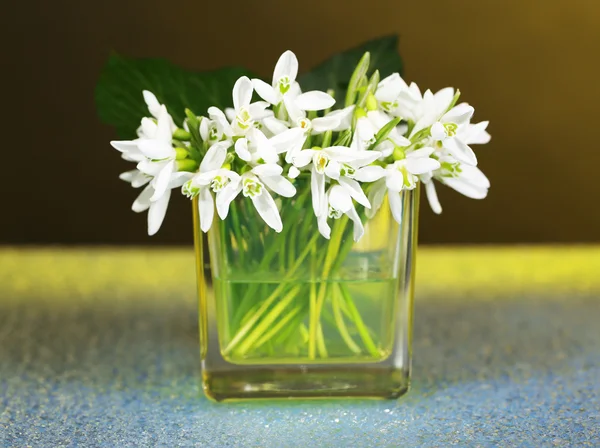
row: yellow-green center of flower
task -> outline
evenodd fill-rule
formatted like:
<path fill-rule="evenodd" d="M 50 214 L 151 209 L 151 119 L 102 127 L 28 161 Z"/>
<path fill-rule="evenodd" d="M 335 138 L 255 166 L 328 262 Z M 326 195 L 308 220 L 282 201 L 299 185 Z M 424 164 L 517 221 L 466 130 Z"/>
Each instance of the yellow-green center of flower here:
<path fill-rule="evenodd" d="M 398 107 L 398 103 L 397 101 L 389 102 L 383 101 L 379 103 L 381 104 L 380 105 L 383 110 L 387 112 L 391 112 L 397 108 Z"/>
<path fill-rule="evenodd" d="M 215 193 L 220 191 L 221 190 L 229 183 L 229 179 L 226 176 L 216 175 L 211 182 L 211 188 Z"/>
<path fill-rule="evenodd" d="M 321 151 L 318 152 L 318 153 L 313 156 L 313 163 L 317 172 L 321 174 L 322 174 L 329 163 L 329 159 L 327 155 Z"/>
<path fill-rule="evenodd" d="M 193 198 L 199 194 L 200 188 L 196 186 L 194 186 L 192 180 L 188 180 L 182 187 L 182 192 L 185 196 L 189 198 Z"/>
<path fill-rule="evenodd" d="M 342 164 L 341 168 L 340 169 L 340 175 L 343 176 L 350 177 L 352 178 L 356 171 L 352 166 L 346 164 Z"/>
<path fill-rule="evenodd" d="M 334 208 L 330 205 L 328 209 L 328 216 L 329 218 L 338 219 L 343 215 L 343 212 Z"/>
<path fill-rule="evenodd" d="M 458 125 L 454 123 L 445 123 L 444 126 L 446 133 L 448 137 L 453 137 L 455 136 L 457 131 Z"/>
<path fill-rule="evenodd" d="M 236 121 L 239 128 L 243 130 L 246 130 L 252 125 L 252 121 L 251 116 L 247 108 L 243 107 L 242 107 L 238 112 L 236 116 Z"/>
<path fill-rule="evenodd" d="M 303 129 L 305 131 L 309 130 L 311 127 L 311 121 L 306 118 L 301 118 L 297 120 L 297 124 L 299 128 Z"/>
<path fill-rule="evenodd" d="M 244 196 L 252 198 L 260 196 L 262 192 L 264 187 L 262 183 L 261 183 L 255 179 L 251 178 L 245 178 L 243 181 L 243 189 L 242 191 Z"/>
<path fill-rule="evenodd" d="M 290 88 L 291 84 L 290 80 L 288 76 L 283 76 L 279 78 L 278 82 L 279 90 L 281 94 L 285 94 Z"/>

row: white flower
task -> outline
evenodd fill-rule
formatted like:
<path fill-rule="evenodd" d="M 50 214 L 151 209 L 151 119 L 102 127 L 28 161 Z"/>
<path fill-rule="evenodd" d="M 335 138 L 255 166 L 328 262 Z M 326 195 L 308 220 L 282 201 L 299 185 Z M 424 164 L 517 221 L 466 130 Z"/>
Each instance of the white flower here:
<path fill-rule="evenodd" d="M 198 201 L 200 221 L 200 225 L 203 232 L 207 232 L 211 227 L 213 220 L 215 207 L 212 192 L 217 193 L 221 191 L 229 182 L 239 180 L 240 176 L 236 173 L 228 169 L 222 167 L 227 157 L 227 150 L 230 146 L 230 142 L 225 141 L 214 144 L 210 147 L 203 159 L 200 165 L 198 173 L 194 175 L 182 188 L 182 192 L 190 198 L 198 195 L 199 199 Z"/>
<path fill-rule="evenodd" d="M 366 207 L 370 207 L 370 203 L 358 183 L 354 178 L 356 174 L 360 175 L 360 168 L 367 166 L 382 155 L 377 151 L 357 151 L 341 146 L 333 146 L 329 148 L 300 150 L 293 160 L 293 164 L 300 169 L 311 164 L 311 188 L 313 209 L 317 218 L 323 211 L 322 203 L 325 195 L 325 180 L 326 176 L 339 182 L 346 191 L 358 202 Z"/>
<path fill-rule="evenodd" d="M 235 151 L 240 159 L 254 166 L 263 163 L 270 163 L 274 164 L 278 163 L 279 159 L 277 151 L 271 140 L 269 140 L 260 130 L 253 128 L 249 130 L 246 136 L 237 140 L 235 144 Z"/>
<path fill-rule="evenodd" d="M 185 172 L 174 173 L 172 178 L 170 179 L 166 190 L 158 199 L 153 201 L 151 198 L 155 196 L 154 182 L 151 182 L 140 194 L 133 203 L 132 208 L 134 212 L 139 213 L 148 210 L 148 235 L 152 236 L 160 229 L 166 213 L 171 193 L 171 189 L 178 188 L 190 178 L 193 174 Z"/>
<path fill-rule="evenodd" d="M 158 119 L 160 115 L 163 105 L 161 105 L 154 94 L 148 90 L 144 90 L 142 93 L 145 102 L 148 108 L 150 115 L 156 119 Z M 148 135 L 148 127 L 147 129 L 142 122 L 142 126 L 139 127 L 137 131 L 138 137 L 143 138 L 152 138 L 151 135 Z M 169 115 L 170 123 L 170 128 L 173 133 L 177 128 L 172 118 Z"/>
<path fill-rule="evenodd" d="M 380 81 L 374 96 L 377 101 L 379 108 L 383 111 L 397 117 L 401 117 L 405 119 L 414 119 L 413 112 L 417 104 L 422 100 L 422 96 L 418 87 L 414 82 L 409 87 L 397 72 Z"/>
<path fill-rule="evenodd" d="M 331 234 L 331 229 L 327 222 L 328 218 L 339 219 L 344 213 L 354 222 L 353 238 L 356 243 L 364 234 L 364 228 L 360 218 L 353 204 L 351 196 L 347 190 L 340 185 L 334 185 L 324 194 L 320 205 L 321 209 L 317 216 L 318 227 L 319 231 L 325 238 L 329 239 Z"/>
<path fill-rule="evenodd" d="M 244 76 L 237 80 L 234 86 L 232 95 L 233 101 L 233 111 L 229 113 L 234 117 L 230 124 L 225 113 L 216 107 L 210 107 L 208 111 L 210 119 L 214 121 L 218 135 L 223 135 L 227 138 L 234 136 L 245 136 L 250 130 L 254 128 L 255 120 L 260 120 L 272 114 L 272 112 L 266 110 L 268 103 L 262 102 L 251 103 L 253 91 L 252 81 L 248 78 Z"/>
<path fill-rule="evenodd" d="M 296 191 L 295 187 L 282 175 L 283 170 L 282 167 L 276 164 L 262 164 L 256 166 L 236 179 L 232 178 L 228 184 L 221 190 L 217 194 L 216 201 L 217 211 L 221 219 L 225 219 L 228 214 L 230 204 L 237 196 L 241 192 L 245 197 L 249 197 L 252 201 L 257 211 L 266 223 L 277 232 L 281 232 L 283 225 L 279 213 L 278 208 L 269 191 L 269 189 L 278 194 L 285 197 L 291 197 L 295 195 Z"/>
<path fill-rule="evenodd" d="M 297 84 L 296 79 L 298 71 L 298 61 L 294 53 L 288 50 L 281 55 L 274 69 L 272 81 L 272 86 L 259 79 L 253 79 L 252 83 L 259 96 L 272 105 L 276 105 L 283 101 L 284 95 L 289 92 L 292 87 Z"/>
<path fill-rule="evenodd" d="M 466 196 L 473 199 L 482 199 L 486 197 L 491 184 L 488 179 L 479 168 L 466 164 L 462 164 L 448 154 L 440 157 L 441 167 L 432 173 L 428 173 L 421 176 L 429 203 L 432 210 L 437 214 L 442 213 L 442 208 L 439 202 L 433 179 L 435 179 Z"/>
<path fill-rule="evenodd" d="M 427 147 L 407 153 L 404 159 L 398 160 L 388 166 L 380 172 L 373 175 L 381 174 L 381 178 L 371 186 L 369 193 L 369 199 L 372 205 L 371 210 L 367 210 L 367 217 L 373 217 L 383 203 L 386 191 L 388 194 L 388 200 L 393 217 L 400 224 L 402 220 L 402 212 L 401 191 L 414 189 L 419 180 L 418 176 L 426 173 L 430 173 L 440 167 L 440 163 L 436 160 L 429 157 L 435 150 Z"/>
<path fill-rule="evenodd" d="M 147 175 L 147 174 L 142 172 L 137 169 L 127 171 L 120 174 L 119 178 L 131 184 L 132 188 L 138 188 L 147 184 L 152 180 L 152 176 Z"/>
<path fill-rule="evenodd" d="M 375 142 L 375 138 L 378 131 L 393 119 L 383 111 L 368 111 L 365 117 L 361 117 L 357 120 L 355 132 L 350 147 L 356 150 L 366 150 Z M 377 150 L 381 152 L 384 157 L 390 156 L 396 146 L 404 147 L 408 146 L 412 143 L 401 134 L 397 126 L 389 134 L 385 142 L 377 146 Z"/>
<path fill-rule="evenodd" d="M 172 134 L 170 126 L 171 117 L 167 112 L 165 107 L 161 105 L 161 111 L 158 119 L 156 131 L 153 138 L 142 139 L 137 141 L 137 146 L 139 150 L 146 158 L 138 163 L 137 167 L 141 172 L 154 177 L 153 181 L 154 191 L 151 201 L 156 201 L 168 190 L 171 179 L 173 175 L 177 171 L 176 158 L 176 152 L 172 145 Z"/>
<path fill-rule="evenodd" d="M 434 140 L 441 142 L 444 148 L 455 158 L 459 161 L 473 166 L 477 165 L 477 160 L 473 151 L 460 137 L 461 130 L 460 128 L 467 125 L 474 112 L 474 108 L 464 103 L 456 106 L 447 112 L 437 121 L 431 127 L 431 135 Z"/>

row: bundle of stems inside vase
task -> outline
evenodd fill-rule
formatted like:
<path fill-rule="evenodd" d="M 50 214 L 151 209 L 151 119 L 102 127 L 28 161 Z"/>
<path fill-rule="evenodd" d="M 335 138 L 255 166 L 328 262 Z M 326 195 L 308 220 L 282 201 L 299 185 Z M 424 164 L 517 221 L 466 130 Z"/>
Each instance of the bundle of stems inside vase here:
<path fill-rule="evenodd" d="M 396 297 L 397 281 L 385 272 L 358 273 L 345 263 L 352 265 L 353 229 L 346 215 L 336 220 L 332 227 L 331 237 L 328 241 L 320 235 L 311 209 L 309 179 L 301 176 L 296 180 L 301 193 L 282 207 L 281 214 L 287 224 L 279 234 L 261 223 L 249 198 L 239 198 L 231 204 L 229 217 L 212 228 L 209 235 L 215 297 L 222 355 L 228 359 L 239 361 L 266 358 L 323 360 L 335 358 L 381 359 L 391 350 L 393 322 L 393 303 Z M 380 266 L 385 254 L 366 250 L 358 256 L 363 260 L 369 256 Z M 390 215 L 385 207 L 380 213 Z M 366 221 L 363 210 L 361 218 Z"/>

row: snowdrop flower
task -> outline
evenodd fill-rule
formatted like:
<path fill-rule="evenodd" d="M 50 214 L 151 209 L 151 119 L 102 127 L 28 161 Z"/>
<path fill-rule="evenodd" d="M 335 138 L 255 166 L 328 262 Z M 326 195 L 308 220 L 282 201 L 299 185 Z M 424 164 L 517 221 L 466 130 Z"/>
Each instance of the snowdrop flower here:
<path fill-rule="evenodd" d="M 386 191 L 388 194 L 388 200 L 393 217 L 400 225 L 402 218 L 402 208 L 401 194 L 402 190 L 410 190 L 415 188 L 421 174 L 428 173 L 440 168 L 440 163 L 436 160 L 429 157 L 435 149 L 427 147 L 407 153 L 404 159 L 398 160 L 381 170 L 381 178 L 373 184 L 369 192 L 369 199 L 372 205 L 371 210 L 367 210 L 367 217 L 373 217 L 383 203 Z"/>
<path fill-rule="evenodd" d="M 323 199 L 320 203 L 321 210 L 317 216 L 318 227 L 319 231 L 325 238 L 329 239 L 331 234 L 331 229 L 326 221 L 329 218 L 339 219 L 344 213 L 354 222 L 353 238 L 355 242 L 359 241 L 364 234 L 364 228 L 360 218 L 353 204 L 351 194 L 340 185 L 334 185 L 324 194 Z"/>
<path fill-rule="evenodd" d="M 158 119 L 160 115 L 163 105 L 161 105 L 155 95 L 151 92 L 145 89 L 142 93 L 145 102 L 148 108 L 150 115 L 156 119 Z M 152 134 L 148 134 L 148 128 L 143 125 L 139 127 L 137 131 L 138 137 L 143 138 L 152 138 Z M 170 123 L 170 128 L 173 133 L 177 128 L 172 118 L 169 115 Z M 149 121 L 153 123 L 152 120 L 146 119 Z"/>
<path fill-rule="evenodd" d="M 171 189 L 181 187 L 181 185 L 188 181 L 193 173 L 182 172 L 174 174 L 170 180 L 164 193 L 156 200 L 152 200 L 156 192 L 153 181 L 143 190 L 133 203 L 132 208 L 134 212 L 139 213 L 148 210 L 148 235 L 152 236 L 159 230 L 164 220 L 171 194 Z"/>
<path fill-rule="evenodd" d="M 379 107 L 382 111 L 386 112 L 393 116 L 408 119 L 414 119 L 412 112 L 417 104 L 422 100 L 422 96 L 418 86 L 413 82 L 409 87 L 397 72 L 380 81 L 374 95 Z"/>
<path fill-rule="evenodd" d="M 279 159 L 276 148 L 272 143 L 260 130 L 253 128 L 248 133 L 246 137 L 240 138 L 235 142 L 235 151 L 240 159 L 254 166 L 261 163 L 269 163 L 274 164 L 278 163 Z"/>
<path fill-rule="evenodd" d="M 473 166 L 477 165 L 477 160 L 473 151 L 458 135 L 461 126 L 468 124 L 470 119 L 474 112 L 474 108 L 464 103 L 456 106 L 446 113 L 437 121 L 431 127 L 431 136 L 435 141 L 439 141 L 450 154 L 459 161 Z"/>
<path fill-rule="evenodd" d="M 423 182 L 430 207 L 436 214 L 440 214 L 442 210 L 433 181 L 435 179 L 464 195 L 473 199 L 482 199 L 486 197 L 491 184 L 488 179 L 479 168 L 466 164 L 462 164 L 448 154 L 446 154 L 440 157 L 440 168 L 432 173 L 426 173 L 420 177 Z"/>
<path fill-rule="evenodd" d="M 223 167 L 227 156 L 227 150 L 230 146 L 230 142 L 225 141 L 214 144 L 210 147 L 203 159 L 200 165 L 198 173 L 193 175 L 193 177 L 183 185 L 182 190 L 183 194 L 190 198 L 197 196 L 199 197 L 198 203 L 200 220 L 200 225 L 203 232 L 207 232 L 210 228 L 213 222 L 215 206 L 213 196 L 213 192 L 218 193 L 231 181 L 238 181 L 240 177 L 237 173 Z"/>
<path fill-rule="evenodd" d="M 147 184 L 152 180 L 152 176 L 147 175 L 147 174 L 142 172 L 137 169 L 134 169 L 120 174 L 119 178 L 131 184 L 132 188 L 138 188 Z"/>
<path fill-rule="evenodd" d="M 268 190 L 270 190 L 284 197 L 291 197 L 295 195 L 296 190 L 289 180 L 282 176 L 283 170 L 281 166 L 274 164 L 264 164 L 256 166 L 236 179 L 232 178 L 228 184 L 221 190 L 217 194 L 216 203 L 218 215 L 224 220 L 228 214 L 230 204 L 236 198 L 240 192 L 246 197 L 250 198 L 259 214 L 267 224 L 277 232 L 281 232 L 283 226 L 276 203 Z"/>
<path fill-rule="evenodd" d="M 333 146 L 326 148 L 317 148 L 302 150 L 293 158 L 293 163 L 296 167 L 301 168 L 311 165 L 311 188 L 313 209 L 317 218 L 323 211 L 322 202 L 324 201 L 326 176 L 339 182 L 352 198 L 366 207 L 371 206 L 360 186 L 353 178 L 362 167 L 367 166 L 382 155 L 377 151 L 357 151 L 341 146 Z"/>
<path fill-rule="evenodd" d="M 377 132 L 393 119 L 385 113 L 377 110 L 367 112 L 365 116 L 361 117 L 357 120 L 355 132 L 350 147 L 355 150 L 366 150 L 374 143 Z M 401 134 L 397 126 L 390 133 L 385 141 L 377 147 L 384 157 L 390 156 L 396 146 L 405 147 L 409 146 L 411 142 Z"/>
<path fill-rule="evenodd" d="M 156 132 L 153 138 L 138 140 L 137 144 L 139 151 L 147 158 L 138 163 L 137 168 L 142 172 L 153 177 L 154 192 L 151 201 L 156 201 L 168 190 L 171 179 L 173 175 L 177 171 L 176 158 L 176 152 L 172 145 L 172 134 L 170 126 L 171 117 L 167 112 L 165 107 L 161 105 L 161 111 L 159 115 Z"/>
<path fill-rule="evenodd" d="M 335 104 L 335 100 L 331 96 L 324 92 L 318 91 L 313 91 L 302 93 L 296 79 L 298 71 L 298 60 L 294 53 L 288 50 L 281 55 L 275 67 L 271 85 L 259 79 L 253 79 L 252 84 L 259 96 L 272 105 L 277 105 L 283 102 L 291 120 L 300 126 L 299 120 L 306 117 L 305 111 L 315 111 L 327 109 L 331 107 Z"/>
<path fill-rule="evenodd" d="M 252 83 L 248 77 L 243 76 L 236 81 L 233 90 L 233 110 L 229 115 L 233 118 L 230 123 L 225 113 L 216 107 L 210 107 L 208 111 L 210 119 L 214 121 L 219 135 L 223 135 L 230 139 L 233 136 L 244 136 L 249 131 L 254 128 L 255 120 L 260 120 L 273 113 L 266 110 L 268 103 L 262 102 L 251 103 L 253 91 Z"/>

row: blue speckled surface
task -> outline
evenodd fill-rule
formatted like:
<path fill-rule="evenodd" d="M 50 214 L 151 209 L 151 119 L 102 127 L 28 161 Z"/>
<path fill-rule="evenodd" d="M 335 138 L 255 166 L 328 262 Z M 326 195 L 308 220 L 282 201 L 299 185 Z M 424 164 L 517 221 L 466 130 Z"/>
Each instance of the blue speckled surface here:
<path fill-rule="evenodd" d="M 413 390 L 399 401 L 367 401 L 267 402 L 232 404 L 211 404 L 201 395 L 192 256 L 188 251 L 139 252 L 119 254 L 93 251 L 64 253 L 0 251 L 0 446 L 198 446 L 207 447 L 248 446 L 274 447 L 285 446 L 600 446 L 600 302 L 596 282 L 561 289 L 537 287 L 517 290 L 481 281 L 479 294 L 472 284 L 467 295 L 456 294 L 456 285 L 447 285 L 447 296 L 440 296 L 440 288 L 419 287 L 417 294 L 414 353 Z M 468 259 L 456 271 L 469 271 Z M 425 254 L 420 261 L 435 258 Z M 479 259 L 476 252 L 469 263 Z"/>

